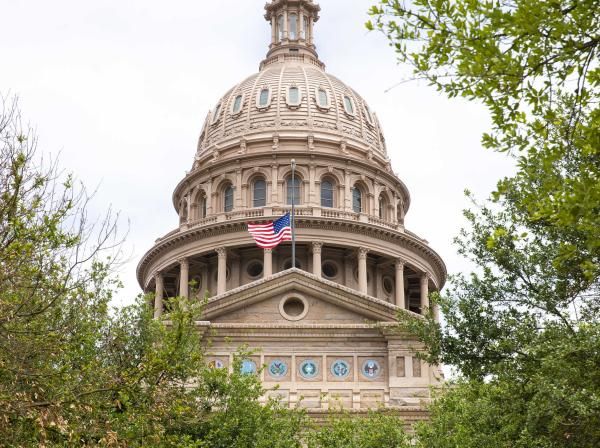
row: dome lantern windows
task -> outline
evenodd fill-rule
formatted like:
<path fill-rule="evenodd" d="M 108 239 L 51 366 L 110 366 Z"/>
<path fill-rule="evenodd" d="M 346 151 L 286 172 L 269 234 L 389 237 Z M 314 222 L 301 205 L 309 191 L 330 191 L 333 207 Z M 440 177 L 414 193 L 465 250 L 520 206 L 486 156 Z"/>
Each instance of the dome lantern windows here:
<path fill-rule="evenodd" d="M 306 16 L 304 16 L 303 19 L 303 29 L 301 38 L 305 40 L 309 40 L 309 18 Z"/>
<path fill-rule="evenodd" d="M 231 108 L 231 115 L 233 116 L 237 115 L 242 112 L 243 100 L 243 94 L 239 94 L 237 95 L 236 95 Z"/>
<path fill-rule="evenodd" d="M 253 207 L 257 208 L 266 206 L 266 183 L 264 179 L 260 178 L 253 182 Z"/>
<path fill-rule="evenodd" d="M 343 104 L 345 113 L 350 116 L 354 117 L 355 113 L 355 110 L 354 103 L 351 97 L 347 95 L 344 95 L 343 100 Z"/>
<path fill-rule="evenodd" d="M 300 106 L 302 100 L 301 95 L 301 93 L 299 87 L 293 85 L 289 87 L 287 91 L 286 100 L 288 107 L 296 109 Z"/>
<path fill-rule="evenodd" d="M 298 34 L 297 30 L 298 26 L 298 18 L 297 14 L 293 13 L 289 15 L 289 39 L 292 40 L 297 40 L 298 38 Z"/>
<path fill-rule="evenodd" d="M 224 212 L 229 212 L 233 210 L 234 198 L 234 190 L 232 185 L 231 184 L 227 184 L 223 191 L 223 208 Z"/>
<path fill-rule="evenodd" d="M 316 90 L 315 95 L 317 108 L 322 111 L 326 112 L 330 109 L 331 105 L 330 103 L 328 91 L 323 87 L 318 87 Z"/>
<path fill-rule="evenodd" d="M 261 88 L 257 94 L 256 101 L 256 105 L 259 110 L 264 110 L 268 109 L 271 103 L 272 96 L 270 88 L 265 86 L 265 87 Z"/>
<path fill-rule="evenodd" d="M 277 34 L 278 42 L 281 42 L 284 38 L 284 15 L 279 15 L 277 21 Z"/>

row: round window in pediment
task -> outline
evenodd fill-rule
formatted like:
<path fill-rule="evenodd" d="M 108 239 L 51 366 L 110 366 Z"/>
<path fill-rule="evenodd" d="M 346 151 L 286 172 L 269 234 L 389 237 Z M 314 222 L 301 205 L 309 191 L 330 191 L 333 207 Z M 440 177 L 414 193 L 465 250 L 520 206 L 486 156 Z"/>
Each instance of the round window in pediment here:
<path fill-rule="evenodd" d="M 305 298 L 298 295 L 291 294 L 285 297 L 280 301 L 279 306 L 279 310 L 281 315 L 287 320 L 293 321 L 297 321 L 303 319 L 307 315 L 308 311 L 308 302 Z"/>
<path fill-rule="evenodd" d="M 385 293 L 385 294 L 390 295 L 393 293 L 394 289 L 394 280 L 389 276 L 385 276 L 382 283 L 383 289 Z"/>

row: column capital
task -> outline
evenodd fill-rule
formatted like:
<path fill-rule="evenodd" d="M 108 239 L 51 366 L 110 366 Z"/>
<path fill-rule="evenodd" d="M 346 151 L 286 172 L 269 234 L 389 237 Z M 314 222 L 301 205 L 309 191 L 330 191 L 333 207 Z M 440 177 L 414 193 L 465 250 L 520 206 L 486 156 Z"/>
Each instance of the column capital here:
<path fill-rule="evenodd" d="M 361 259 L 366 259 L 369 249 L 368 249 L 364 247 L 359 247 L 358 250 L 358 258 Z"/>
<path fill-rule="evenodd" d="M 427 282 L 429 281 L 430 277 L 429 273 L 425 272 L 422 272 L 420 275 L 420 280 L 422 283 Z"/>
<path fill-rule="evenodd" d="M 186 257 L 182 257 L 177 260 L 181 267 L 189 267 L 189 259 Z"/>
<path fill-rule="evenodd" d="M 219 247 L 214 250 L 217 252 L 219 258 L 225 258 L 227 255 L 227 249 L 224 247 Z"/>
<path fill-rule="evenodd" d="M 396 271 L 397 270 L 403 270 L 405 266 L 406 263 L 404 259 L 400 258 L 396 258 L 394 263 Z"/>
<path fill-rule="evenodd" d="M 153 277 L 155 280 L 164 278 L 163 277 L 163 275 L 162 271 L 158 271 L 158 270 L 153 273 Z"/>
<path fill-rule="evenodd" d="M 318 242 L 314 241 L 316 242 L 312 242 L 312 249 L 313 253 L 318 253 L 319 255 L 322 251 L 323 244 L 322 242 Z"/>
<path fill-rule="evenodd" d="M 265 248 L 263 249 L 264 253 L 270 254 L 273 253 L 273 249 L 271 248 Z"/>

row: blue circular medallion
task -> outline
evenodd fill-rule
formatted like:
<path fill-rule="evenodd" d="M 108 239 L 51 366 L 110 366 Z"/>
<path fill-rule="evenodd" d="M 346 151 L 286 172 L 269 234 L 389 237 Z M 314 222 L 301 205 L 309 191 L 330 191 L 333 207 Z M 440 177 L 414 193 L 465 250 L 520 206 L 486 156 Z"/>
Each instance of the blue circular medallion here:
<path fill-rule="evenodd" d="M 302 362 L 299 368 L 300 374 L 303 378 L 311 379 L 317 376 L 318 372 L 318 367 L 315 361 L 309 359 Z"/>
<path fill-rule="evenodd" d="M 377 378 L 381 372 L 381 368 L 379 363 L 375 360 L 369 359 L 363 363 L 362 368 L 362 372 L 364 376 L 370 379 Z"/>
<path fill-rule="evenodd" d="M 331 367 L 331 371 L 332 375 L 338 378 L 345 378 L 349 375 L 350 371 L 350 367 L 348 363 L 346 361 L 342 360 L 337 360 L 332 363 Z"/>
<path fill-rule="evenodd" d="M 273 377 L 280 378 L 285 376 L 287 373 L 288 369 L 287 365 L 284 361 L 280 360 L 273 360 L 269 365 L 269 370 L 268 368 L 269 374 Z"/>
<path fill-rule="evenodd" d="M 257 367 L 255 362 L 247 359 L 242 361 L 242 363 L 240 371 L 242 374 L 255 374 L 257 370 Z"/>

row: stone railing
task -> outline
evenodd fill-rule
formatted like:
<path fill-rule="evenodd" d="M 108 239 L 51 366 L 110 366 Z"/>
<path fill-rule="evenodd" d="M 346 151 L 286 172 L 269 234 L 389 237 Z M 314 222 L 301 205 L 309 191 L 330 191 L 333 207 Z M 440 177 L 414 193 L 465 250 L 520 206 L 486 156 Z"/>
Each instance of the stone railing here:
<path fill-rule="evenodd" d="M 292 210 L 290 206 L 277 206 L 270 207 L 235 210 L 230 212 L 214 214 L 208 217 L 181 224 L 180 230 L 185 230 L 193 228 L 203 227 L 222 222 L 259 220 L 263 218 L 276 218 Z M 307 206 L 299 206 L 295 208 L 295 217 L 308 217 L 323 218 L 361 222 L 393 230 L 404 232 L 404 226 L 400 224 L 386 221 L 377 217 L 345 210 Z"/>

